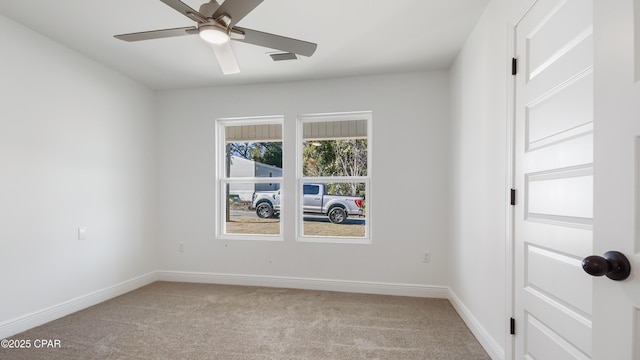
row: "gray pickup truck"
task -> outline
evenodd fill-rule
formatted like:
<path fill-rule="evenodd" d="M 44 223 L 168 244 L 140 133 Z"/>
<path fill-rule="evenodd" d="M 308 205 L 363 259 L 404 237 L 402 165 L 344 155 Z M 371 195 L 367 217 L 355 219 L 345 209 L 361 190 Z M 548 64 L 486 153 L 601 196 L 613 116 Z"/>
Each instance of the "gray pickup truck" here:
<path fill-rule="evenodd" d="M 327 194 L 324 184 L 307 183 L 303 185 L 303 212 L 313 214 L 326 214 L 332 223 L 341 224 L 351 215 L 363 215 L 362 204 L 363 206 L 363 197 L 353 196 L 331 195 Z M 278 216 L 280 211 L 280 190 L 276 191 L 260 191 L 253 194 L 252 202 L 250 209 L 255 210 L 258 217 L 263 218 L 268 218 Z"/>

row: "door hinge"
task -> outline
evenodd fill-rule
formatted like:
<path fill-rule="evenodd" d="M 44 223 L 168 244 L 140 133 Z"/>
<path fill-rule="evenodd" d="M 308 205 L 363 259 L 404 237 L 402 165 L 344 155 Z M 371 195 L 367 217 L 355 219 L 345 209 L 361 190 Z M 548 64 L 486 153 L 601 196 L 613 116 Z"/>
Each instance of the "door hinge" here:
<path fill-rule="evenodd" d="M 517 73 L 517 60 L 516 58 L 512 58 L 512 62 L 511 73 L 512 75 L 516 75 Z"/>
<path fill-rule="evenodd" d="M 515 320 L 514 318 L 510 318 L 510 333 L 511 335 L 515 335 Z"/>
<path fill-rule="evenodd" d="M 516 204 L 516 191 L 515 189 L 511 189 L 510 192 L 510 205 L 515 206 Z"/>

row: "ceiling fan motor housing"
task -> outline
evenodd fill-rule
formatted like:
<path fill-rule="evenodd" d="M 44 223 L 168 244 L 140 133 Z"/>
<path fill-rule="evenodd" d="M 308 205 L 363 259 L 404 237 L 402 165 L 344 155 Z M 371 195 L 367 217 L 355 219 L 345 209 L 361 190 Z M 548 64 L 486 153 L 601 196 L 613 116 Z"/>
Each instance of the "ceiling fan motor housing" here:
<path fill-rule="evenodd" d="M 217 11 L 220 6 L 215 0 L 210 1 L 210 2 L 202 4 L 199 9 L 199 12 L 203 15 L 209 18 L 213 16 L 213 14 Z"/>

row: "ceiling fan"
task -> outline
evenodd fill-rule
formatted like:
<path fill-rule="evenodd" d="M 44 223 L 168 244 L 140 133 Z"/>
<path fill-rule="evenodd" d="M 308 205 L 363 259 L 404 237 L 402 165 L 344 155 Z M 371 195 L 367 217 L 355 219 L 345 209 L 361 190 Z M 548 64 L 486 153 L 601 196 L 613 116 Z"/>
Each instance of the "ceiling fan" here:
<path fill-rule="evenodd" d="M 239 72 L 239 68 L 229 40 L 233 40 L 266 47 L 304 56 L 311 56 L 317 48 L 317 44 L 277 35 L 235 26 L 238 22 L 259 5 L 264 0 L 225 0 L 221 5 L 215 0 L 211 0 L 207 3 L 202 4 L 198 12 L 179 0 L 161 0 L 161 1 L 197 23 L 196 26 L 115 35 L 115 38 L 129 42 L 188 35 L 198 34 L 204 40 L 211 44 L 219 64 L 224 74 L 234 74 Z"/>

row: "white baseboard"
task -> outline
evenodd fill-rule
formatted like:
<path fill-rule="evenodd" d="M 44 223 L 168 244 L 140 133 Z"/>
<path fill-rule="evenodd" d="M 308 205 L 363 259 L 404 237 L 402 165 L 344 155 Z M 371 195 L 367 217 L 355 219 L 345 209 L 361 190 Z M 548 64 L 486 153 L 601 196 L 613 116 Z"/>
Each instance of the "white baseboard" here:
<path fill-rule="evenodd" d="M 157 280 L 156 272 L 151 272 L 106 288 L 93 292 L 47 308 L 0 324 L 0 339 L 6 338 L 35 327 L 60 318 L 89 307 L 113 298 L 131 291 L 151 283 Z"/>
<path fill-rule="evenodd" d="M 448 286 L 431 286 L 411 284 L 403 284 L 368 282 L 325 279 L 267 276 L 189 272 L 171 271 L 157 271 L 157 280 L 162 281 L 204 283 L 219 284 L 272 287 L 345 292 L 403 296 L 438 298 L 448 298 Z"/>
<path fill-rule="evenodd" d="M 505 351 L 495 340 L 482 325 L 457 296 L 454 292 L 449 289 L 449 300 L 454 308 L 488 354 L 493 360 L 505 360 Z"/>
<path fill-rule="evenodd" d="M 0 338 L 6 338 L 35 327 L 60 318 L 121 295 L 156 281 L 186 282 L 254 286 L 316 290 L 403 296 L 434 298 L 450 298 L 450 289 L 445 286 L 432 286 L 412 284 L 404 284 L 369 282 L 323 279 L 251 275 L 227 274 L 170 271 L 155 271 L 120 283 L 20 317 L 5 322 L 0 324 Z"/>

